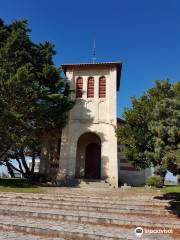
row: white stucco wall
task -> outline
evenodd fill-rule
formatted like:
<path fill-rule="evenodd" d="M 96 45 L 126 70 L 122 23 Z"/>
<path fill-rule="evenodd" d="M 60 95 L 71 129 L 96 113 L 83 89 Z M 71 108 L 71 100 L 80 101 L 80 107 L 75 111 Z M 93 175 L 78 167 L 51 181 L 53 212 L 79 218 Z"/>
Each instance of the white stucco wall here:
<path fill-rule="evenodd" d="M 118 173 L 119 183 L 121 184 L 125 184 L 125 183 L 132 186 L 140 186 L 145 184 L 148 177 L 152 175 L 152 170 L 151 168 L 147 168 L 143 170 L 136 170 L 126 158 L 123 152 L 124 147 L 122 144 L 118 144 Z"/>
<path fill-rule="evenodd" d="M 94 68 L 88 66 L 72 69 L 67 69 L 66 74 L 67 77 L 70 82 L 70 88 L 75 91 L 76 80 L 79 76 L 83 78 L 83 94 L 82 99 L 77 99 L 75 106 L 69 113 L 69 121 L 67 126 L 63 129 L 62 136 L 61 148 L 60 165 L 60 172 L 62 172 L 66 175 L 75 176 L 77 143 L 80 136 L 87 132 L 91 132 L 95 133 L 100 137 L 101 141 L 101 178 L 106 178 L 114 186 L 118 187 L 118 175 L 117 152 L 117 139 L 115 134 L 116 120 L 116 91 L 117 73 L 115 67 L 105 66 L 98 66 Z M 106 77 L 106 98 L 99 98 L 98 94 L 99 92 L 99 77 L 104 76 Z M 94 77 L 94 98 L 87 98 L 87 80 L 89 76 Z M 72 98 L 76 96 L 73 94 Z"/>

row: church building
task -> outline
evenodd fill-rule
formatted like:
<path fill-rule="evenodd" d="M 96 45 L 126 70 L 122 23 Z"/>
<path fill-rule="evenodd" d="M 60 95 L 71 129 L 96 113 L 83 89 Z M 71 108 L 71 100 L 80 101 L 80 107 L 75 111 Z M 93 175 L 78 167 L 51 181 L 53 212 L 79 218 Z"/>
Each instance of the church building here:
<path fill-rule="evenodd" d="M 117 143 L 117 139 L 115 131 L 117 124 L 125 124 L 122 119 L 117 118 L 117 98 L 116 94 L 120 87 L 120 83 L 122 63 L 117 61 L 118 62 L 103 62 L 91 63 L 69 64 L 63 64 L 61 67 L 69 82 L 70 88 L 73 92 L 71 97 L 76 101 L 76 103 L 72 110 L 68 113 L 68 123 L 62 131 L 59 143 L 60 154 L 57 158 L 58 164 L 54 165 L 50 162 L 55 160 L 53 159 L 47 164 L 47 158 L 43 160 L 40 165 L 40 171 L 43 173 L 52 173 L 54 168 L 56 167 L 59 181 L 63 181 L 66 179 L 99 179 L 104 180 L 110 185 L 114 187 L 118 187 L 118 183 L 126 183 L 132 185 L 140 185 L 145 183 L 145 179 L 150 175 L 150 170 L 148 169 L 141 171 L 136 170 L 127 160 L 123 154 L 123 146 Z M 44 153 L 47 152 L 44 148 Z"/>

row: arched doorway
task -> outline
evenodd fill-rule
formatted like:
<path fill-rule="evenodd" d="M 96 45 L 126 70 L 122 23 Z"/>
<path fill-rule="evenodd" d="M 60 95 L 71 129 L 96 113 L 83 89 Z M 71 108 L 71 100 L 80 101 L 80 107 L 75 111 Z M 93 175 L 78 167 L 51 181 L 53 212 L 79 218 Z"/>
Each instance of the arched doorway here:
<path fill-rule="evenodd" d="M 101 175 L 101 141 L 98 135 L 94 133 L 90 132 L 89 132 L 80 136 L 80 137 L 77 144 L 76 165 L 76 177 L 79 178 L 98 179 L 100 179 Z"/>
<path fill-rule="evenodd" d="M 101 159 L 101 151 L 100 146 L 96 143 L 91 143 L 86 146 L 85 162 L 85 178 L 95 179 L 99 179 L 100 177 Z"/>

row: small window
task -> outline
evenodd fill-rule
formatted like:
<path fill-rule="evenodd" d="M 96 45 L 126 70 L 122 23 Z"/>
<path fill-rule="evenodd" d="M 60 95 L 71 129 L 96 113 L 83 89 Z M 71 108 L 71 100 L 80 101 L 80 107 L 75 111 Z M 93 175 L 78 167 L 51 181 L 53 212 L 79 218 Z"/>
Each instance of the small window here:
<path fill-rule="evenodd" d="M 94 78 L 93 77 L 89 77 L 88 79 L 87 86 L 87 98 L 93 98 L 94 96 Z"/>
<path fill-rule="evenodd" d="M 103 76 L 99 78 L 99 98 L 105 98 L 106 96 L 106 78 Z"/>
<path fill-rule="evenodd" d="M 76 81 L 76 97 L 78 98 L 82 98 L 83 90 L 83 78 L 82 77 L 78 77 Z"/>

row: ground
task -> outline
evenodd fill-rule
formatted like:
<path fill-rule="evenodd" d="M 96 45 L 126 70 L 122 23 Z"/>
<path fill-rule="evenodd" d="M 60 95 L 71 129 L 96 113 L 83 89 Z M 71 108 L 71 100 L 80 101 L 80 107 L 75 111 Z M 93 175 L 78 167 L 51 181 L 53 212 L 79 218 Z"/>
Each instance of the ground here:
<path fill-rule="evenodd" d="M 180 186 L 169 186 L 162 189 L 151 189 L 143 187 L 138 188 L 112 189 L 100 182 L 85 182 L 76 187 L 65 188 L 63 187 L 38 187 L 26 181 L 13 183 L 8 185 L 8 181 L 0 180 L 0 195 L 1 199 L 0 212 L 0 239 L 37 240 L 43 239 L 52 240 L 73 239 L 80 240 L 97 239 L 110 240 L 120 239 L 133 240 L 137 238 L 134 232 L 135 227 L 142 227 L 144 232 L 148 230 L 161 231 L 165 229 L 168 233 L 164 234 L 154 233 L 144 233 L 142 239 L 158 239 L 162 240 L 175 239 L 180 239 L 180 222 L 179 218 L 180 210 Z"/>
<path fill-rule="evenodd" d="M 8 192 L 31 193 L 43 193 L 44 191 L 44 189 L 43 188 L 36 185 L 32 183 L 32 182 L 25 179 L 18 179 L 0 178 L 0 192 Z"/>

